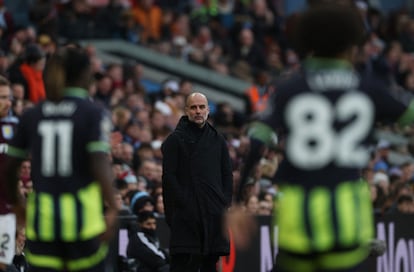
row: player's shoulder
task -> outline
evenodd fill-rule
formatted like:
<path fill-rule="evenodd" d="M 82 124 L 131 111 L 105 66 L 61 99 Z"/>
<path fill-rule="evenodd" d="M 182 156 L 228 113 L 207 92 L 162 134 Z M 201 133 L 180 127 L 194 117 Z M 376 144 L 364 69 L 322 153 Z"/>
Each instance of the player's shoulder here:
<path fill-rule="evenodd" d="M 272 88 L 274 88 L 274 92 L 279 95 L 290 94 L 294 93 L 295 92 L 302 92 L 306 90 L 306 82 L 304 74 L 300 71 L 299 71 L 286 75 L 284 75 L 280 77 L 271 83 Z"/>

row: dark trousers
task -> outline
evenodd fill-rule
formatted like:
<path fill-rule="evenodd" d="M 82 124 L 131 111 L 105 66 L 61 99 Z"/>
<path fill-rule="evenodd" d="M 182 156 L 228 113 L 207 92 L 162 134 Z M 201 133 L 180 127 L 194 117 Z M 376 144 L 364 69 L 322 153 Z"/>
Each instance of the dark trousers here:
<path fill-rule="evenodd" d="M 170 261 L 170 272 L 217 272 L 217 264 L 219 256 L 215 255 L 211 255 L 189 254 L 172 254 Z"/>

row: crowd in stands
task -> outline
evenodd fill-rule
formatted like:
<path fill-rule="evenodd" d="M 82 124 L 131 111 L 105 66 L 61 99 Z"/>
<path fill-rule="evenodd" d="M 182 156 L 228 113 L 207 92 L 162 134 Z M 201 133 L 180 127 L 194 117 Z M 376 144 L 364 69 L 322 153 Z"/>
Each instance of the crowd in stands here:
<path fill-rule="evenodd" d="M 245 153 L 250 144 L 244 132 L 245 123 L 257 112 L 263 110 L 263 104 L 271 92 L 278 92 L 265 85 L 300 68 L 298 55 L 289 41 L 290 33 L 295 21 L 295 13 L 285 17 L 279 6 L 281 1 L 261 0 L 168 0 L 116 0 L 98 1 L 76 0 L 68 1 L 34 0 L 23 9 L 17 9 L 19 1 L 0 1 L 0 73 L 11 80 L 13 93 L 13 115 L 19 117 L 24 110 L 45 98 L 42 75 L 47 57 L 61 46 L 77 42 L 82 39 L 119 39 L 150 48 L 162 54 L 211 69 L 217 72 L 251 82 L 252 88 L 246 91 L 246 98 L 249 102 L 244 113 L 234 110 L 230 102 L 219 103 L 209 120 L 226 136 L 233 164 L 234 183 L 237 187 Z M 163 214 L 161 178 L 162 172 L 160 147 L 164 139 L 172 130 L 183 113 L 185 98 L 192 90 L 193 82 L 184 78 L 180 80 L 173 79 L 162 82 L 160 91 L 149 93 L 142 82 L 144 66 L 139 63 L 127 64 L 105 63 L 99 58 L 93 45 L 86 45 L 94 70 L 94 81 L 89 90 L 91 99 L 107 108 L 112 116 L 114 128 L 111 140 L 113 169 L 120 213 L 126 215 L 150 210 L 158 216 Z M 365 24 L 367 35 L 358 54 L 357 66 L 361 73 L 380 73 L 390 91 L 408 102 L 414 95 L 414 19 L 406 9 L 396 10 L 386 14 L 366 1 L 355 0 Z M 381 129 L 403 137 L 408 140 L 399 146 L 390 139 L 373 142 L 372 160 L 367 168 L 361 171 L 362 176 L 371 184 L 373 204 L 379 216 L 395 212 L 414 214 L 414 161 L 412 157 L 414 150 L 414 126 L 398 128 L 392 124 L 379 124 Z M 250 179 L 245 191 L 245 210 L 253 214 L 271 215 L 273 206 L 272 201 L 279 196 L 276 185 L 272 185 L 270 180 L 283 156 L 281 151 L 276 145 L 268 150 Z M 26 165 L 22 169 L 22 193 L 29 191 L 31 184 Z M 390 157 L 390 152 L 406 156 L 404 161 L 395 162 Z"/>

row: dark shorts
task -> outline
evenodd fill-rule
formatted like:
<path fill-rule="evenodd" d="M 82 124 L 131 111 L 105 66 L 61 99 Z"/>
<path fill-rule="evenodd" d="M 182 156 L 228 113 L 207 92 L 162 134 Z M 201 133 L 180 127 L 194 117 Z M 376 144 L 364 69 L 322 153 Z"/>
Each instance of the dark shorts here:
<path fill-rule="evenodd" d="M 102 242 L 97 238 L 89 240 L 76 242 L 61 242 L 57 241 L 47 242 L 32 241 L 28 240 L 26 244 L 27 248 L 26 253 L 29 264 L 31 268 L 30 272 L 44 271 L 42 272 L 53 271 L 77 271 L 100 272 L 105 271 L 105 261 L 108 250 L 108 245 Z"/>

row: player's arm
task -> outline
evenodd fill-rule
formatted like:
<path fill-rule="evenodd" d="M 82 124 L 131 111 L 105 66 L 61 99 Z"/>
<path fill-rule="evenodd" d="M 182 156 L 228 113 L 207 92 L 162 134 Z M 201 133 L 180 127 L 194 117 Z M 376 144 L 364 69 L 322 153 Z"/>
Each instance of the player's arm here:
<path fill-rule="evenodd" d="M 106 240 L 110 239 L 116 224 L 116 220 L 118 212 L 115 205 L 114 190 L 112 184 L 114 179 L 109 156 L 110 149 L 109 138 L 112 127 L 111 119 L 103 112 L 94 112 L 95 115 L 92 119 L 90 138 L 86 148 L 89 154 L 89 167 L 92 177 L 99 183 L 105 204 L 106 208 L 105 213 L 105 218 L 107 226 L 107 231 L 103 234 L 102 239 Z"/>

